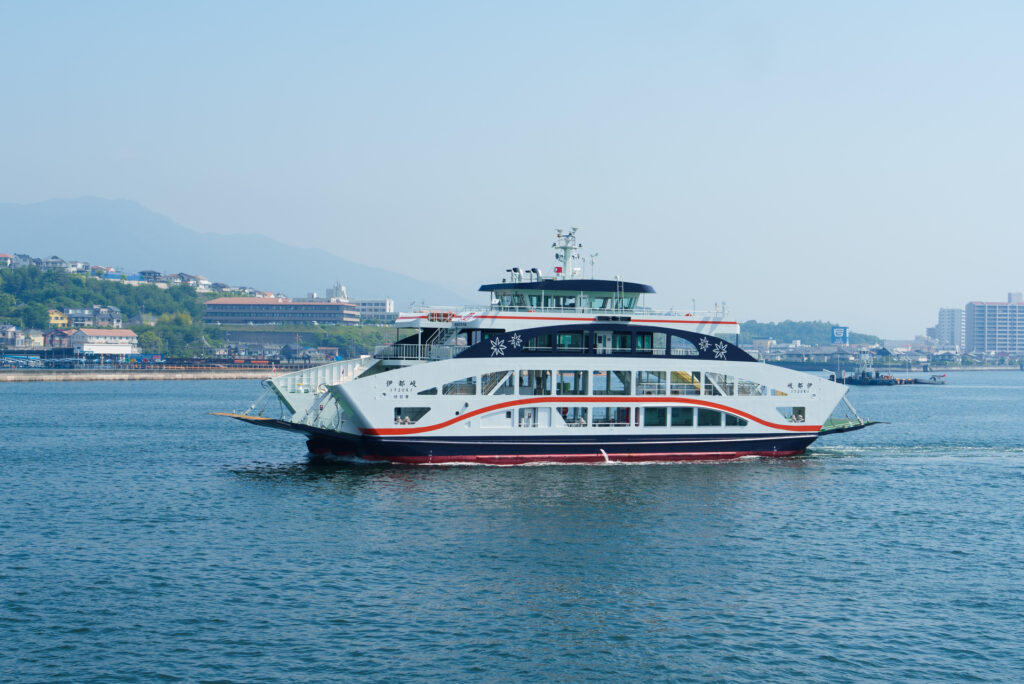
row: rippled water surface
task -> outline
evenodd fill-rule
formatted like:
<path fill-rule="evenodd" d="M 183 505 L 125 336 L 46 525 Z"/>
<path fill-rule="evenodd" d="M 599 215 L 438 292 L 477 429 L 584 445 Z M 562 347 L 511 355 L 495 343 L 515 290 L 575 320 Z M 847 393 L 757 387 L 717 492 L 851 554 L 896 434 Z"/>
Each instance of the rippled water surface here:
<path fill-rule="evenodd" d="M 303 439 L 206 415 L 243 407 L 261 391 L 254 382 L 0 383 L 0 681 L 196 681 L 609 680 L 1022 681 L 1024 665 L 1024 372 L 952 373 L 946 387 L 853 388 L 850 397 L 858 411 L 891 424 L 821 440 L 805 457 L 708 465 L 484 467 L 318 467 L 307 465 Z"/>

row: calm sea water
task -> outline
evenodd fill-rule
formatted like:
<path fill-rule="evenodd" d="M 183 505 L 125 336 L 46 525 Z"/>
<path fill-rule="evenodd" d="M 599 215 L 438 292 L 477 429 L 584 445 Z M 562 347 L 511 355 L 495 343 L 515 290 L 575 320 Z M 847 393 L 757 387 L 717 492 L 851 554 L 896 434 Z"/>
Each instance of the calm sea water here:
<path fill-rule="evenodd" d="M 607 680 L 1022 681 L 1024 673 L 1024 372 L 951 373 L 947 387 L 853 388 L 850 399 L 861 412 L 891 424 L 820 441 L 806 457 L 709 465 L 486 467 L 310 467 L 302 438 L 206 415 L 207 411 L 240 409 L 261 392 L 255 382 L 180 382 L 0 384 L 0 681 L 200 681 Z"/>

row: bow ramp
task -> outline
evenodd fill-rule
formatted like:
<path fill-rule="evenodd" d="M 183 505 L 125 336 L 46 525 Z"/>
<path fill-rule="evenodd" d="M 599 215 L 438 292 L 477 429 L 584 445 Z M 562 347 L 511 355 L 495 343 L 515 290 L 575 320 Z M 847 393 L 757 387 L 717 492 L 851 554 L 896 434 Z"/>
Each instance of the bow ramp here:
<path fill-rule="evenodd" d="M 263 381 L 266 392 L 246 410 L 240 413 L 214 413 L 257 425 L 303 431 L 308 428 L 338 430 L 355 415 L 355 411 L 347 406 L 342 396 L 333 388 L 355 379 L 369 370 L 380 361 L 370 356 L 365 355 L 360 357 L 279 375 Z"/>

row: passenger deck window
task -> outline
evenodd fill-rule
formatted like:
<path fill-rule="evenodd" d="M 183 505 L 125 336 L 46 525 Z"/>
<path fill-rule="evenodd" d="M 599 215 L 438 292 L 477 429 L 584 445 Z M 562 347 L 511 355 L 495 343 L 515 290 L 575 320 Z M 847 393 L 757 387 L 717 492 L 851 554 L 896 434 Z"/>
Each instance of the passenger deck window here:
<path fill-rule="evenodd" d="M 477 392 L 477 377 L 473 376 L 443 384 L 442 391 L 442 395 L 475 395 Z"/>
<path fill-rule="evenodd" d="M 697 425 L 702 427 L 709 426 L 721 426 L 723 414 L 719 411 L 711 409 L 699 408 L 697 412 Z"/>
<path fill-rule="evenodd" d="M 621 427 L 630 425 L 631 411 L 630 407 L 605 407 L 594 407 L 592 410 L 592 425 L 595 427 Z"/>
<path fill-rule="evenodd" d="M 777 409 L 788 422 L 797 423 L 803 423 L 806 419 L 805 407 L 800 406 L 796 407 L 777 407 Z"/>
<path fill-rule="evenodd" d="M 594 395 L 629 395 L 631 392 L 631 371 L 593 371 L 593 391 Z"/>
<path fill-rule="evenodd" d="M 580 352 L 585 350 L 584 337 L 584 333 L 579 331 L 559 333 L 556 336 L 557 351 L 563 351 Z"/>
<path fill-rule="evenodd" d="M 513 377 L 513 371 L 505 371 L 485 374 L 481 376 L 481 395 L 510 395 L 514 394 Z"/>
<path fill-rule="evenodd" d="M 524 407 L 519 409 L 519 427 L 523 428 L 544 427 L 550 427 L 551 423 L 551 411 L 550 407 Z"/>
<path fill-rule="evenodd" d="M 519 372 L 519 395 L 524 396 L 547 395 L 551 395 L 551 371 L 547 370 L 523 370 Z"/>
<path fill-rule="evenodd" d="M 694 409 L 691 407 L 673 407 L 671 410 L 671 425 L 674 427 L 692 427 L 694 423 Z"/>
<path fill-rule="evenodd" d="M 411 425 L 416 423 L 431 409 L 428 407 L 398 407 L 394 409 L 395 425 Z"/>
<path fill-rule="evenodd" d="M 735 415 L 729 413 L 725 413 L 725 426 L 745 426 L 749 423 L 747 420 Z"/>
<path fill-rule="evenodd" d="M 736 388 L 738 396 L 763 396 L 767 395 L 767 387 L 756 382 L 742 379 L 737 381 Z"/>
<path fill-rule="evenodd" d="M 663 371 L 637 371 L 637 395 L 661 395 L 665 394 L 666 386 L 666 373 Z"/>
<path fill-rule="evenodd" d="M 613 335 L 613 352 L 621 353 L 630 352 L 632 351 L 632 333 L 628 332 L 615 332 Z"/>
<path fill-rule="evenodd" d="M 675 395 L 701 395 L 701 372 L 672 371 L 670 377 L 670 394 Z"/>
<path fill-rule="evenodd" d="M 538 352 L 542 352 L 551 351 L 553 336 L 550 334 L 541 334 L 528 339 L 524 347 L 525 351 Z"/>
<path fill-rule="evenodd" d="M 586 427 L 588 423 L 587 420 L 587 412 L 587 407 L 571 406 L 569 407 L 558 407 L 554 410 L 561 416 L 567 427 Z"/>
<path fill-rule="evenodd" d="M 668 409 L 663 407 L 645 407 L 643 410 L 643 423 L 645 427 L 665 427 L 667 424 L 667 419 Z"/>
<path fill-rule="evenodd" d="M 734 386 L 735 378 L 725 374 L 709 372 L 705 374 L 705 394 L 713 396 L 725 395 L 732 396 L 735 392 Z"/>
<path fill-rule="evenodd" d="M 584 395 L 588 394 L 587 383 L 588 372 L 584 370 L 559 370 L 557 377 L 557 395 Z"/>
<path fill-rule="evenodd" d="M 695 346 L 688 340 L 679 336 L 673 335 L 670 339 L 670 347 L 669 354 L 672 356 L 699 356 L 698 352 Z"/>

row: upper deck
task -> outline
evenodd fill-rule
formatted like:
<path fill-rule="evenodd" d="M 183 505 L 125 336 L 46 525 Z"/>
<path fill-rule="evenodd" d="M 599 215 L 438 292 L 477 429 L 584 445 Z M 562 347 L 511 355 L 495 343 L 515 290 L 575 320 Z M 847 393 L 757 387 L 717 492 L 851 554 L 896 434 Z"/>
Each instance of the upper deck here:
<path fill-rule="evenodd" d="M 645 305 L 645 296 L 656 292 L 650 285 L 635 282 L 581 277 L 581 244 L 577 242 L 576 229 L 557 233 L 554 276 L 545 277 L 538 268 L 522 269 L 517 267 L 506 269 L 507 276 L 501 282 L 482 285 L 478 291 L 487 293 L 488 303 L 479 307 L 455 308 L 429 308 L 417 312 L 401 313 L 396 320 L 396 327 L 420 331 L 423 342 L 459 344 L 458 331 L 466 330 L 492 334 L 560 324 L 616 323 L 622 325 L 658 326 L 719 337 L 739 335 L 739 323 L 729 319 L 725 311 L 706 312 L 652 309 Z M 462 343 L 478 342 L 470 335 Z"/>

